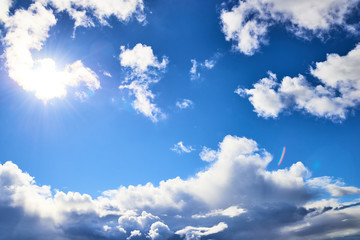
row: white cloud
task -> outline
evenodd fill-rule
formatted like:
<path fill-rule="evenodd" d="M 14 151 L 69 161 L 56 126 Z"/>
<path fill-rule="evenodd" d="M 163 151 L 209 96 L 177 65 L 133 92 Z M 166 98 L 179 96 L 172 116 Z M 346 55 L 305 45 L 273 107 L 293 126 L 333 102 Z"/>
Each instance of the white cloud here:
<path fill-rule="evenodd" d="M 202 150 L 199 155 L 200 157 L 203 161 L 210 162 L 216 160 L 218 152 L 209 148 L 208 148 L 204 146 Z"/>
<path fill-rule="evenodd" d="M 221 16 L 222 29 L 225 35 L 226 40 L 235 42 L 235 49 L 247 55 L 252 55 L 260 48 L 261 44 L 266 43 L 266 35 L 270 26 L 279 23 L 283 23 L 293 32 L 299 36 L 307 38 L 312 35 L 321 36 L 329 31 L 333 26 L 340 26 L 354 32 L 354 27 L 346 23 L 346 17 L 359 1 L 357 0 L 326 0 L 322 1 L 310 0 L 303 1 L 291 0 L 246 0 L 240 2 L 230 10 L 222 9 Z"/>
<path fill-rule="evenodd" d="M 259 82 L 254 84 L 252 89 L 245 89 L 239 88 L 234 91 L 242 97 L 249 96 L 250 101 L 258 115 L 264 117 L 277 117 L 279 113 L 288 108 L 294 108 L 298 110 L 302 110 L 315 116 L 328 118 L 334 120 L 342 120 L 346 118 L 346 114 L 350 109 L 359 105 L 360 101 L 360 72 L 358 66 L 360 63 L 360 44 L 344 56 L 340 56 L 337 54 L 329 54 L 326 61 L 316 63 L 316 67 L 311 69 L 311 74 L 320 80 L 321 84 L 314 86 L 301 75 L 292 78 L 288 76 L 284 77 L 280 83 L 278 83 L 275 74 L 269 73 L 269 78 L 262 78 Z"/>
<path fill-rule="evenodd" d="M 312 178 L 306 167 L 300 162 L 295 163 L 289 168 L 268 171 L 267 167 L 271 160 L 271 155 L 263 149 L 260 149 L 254 140 L 227 135 L 219 145 L 217 152 L 217 159 L 204 169 L 188 179 L 175 178 L 160 182 L 157 187 L 151 184 L 123 187 L 103 192 L 100 197 L 93 199 L 90 195 L 73 192 L 52 191 L 50 186 L 37 185 L 33 177 L 23 172 L 13 163 L 0 164 L 0 209 L 2 213 L 0 219 L 0 228 L 10 230 L 4 232 L 6 239 L 19 238 L 64 239 L 75 239 L 84 236 L 88 238 L 119 239 L 146 237 L 153 239 L 168 239 L 175 234 L 188 239 L 198 239 L 204 235 L 218 239 L 282 239 L 325 239 L 330 236 L 353 236 L 360 233 L 358 228 L 360 220 L 360 204 L 356 202 L 335 201 L 328 198 L 327 192 L 340 197 L 346 194 L 359 194 L 358 189 L 333 180 Z M 11 219 L 15 221 L 3 221 L 2 218 Z M 324 226 L 332 226 L 331 230 Z"/>
<path fill-rule="evenodd" d="M 218 233 L 225 230 L 227 227 L 228 229 L 228 225 L 223 222 L 220 222 L 220 223 L 214 226 L 210 227 L 196 227 L 188 226 L 183 229 L 177 231 L 176 234 L 183 236 L 185 236 L 185 239 L 188 240 L 197 240 L 201 238 L 203 236 L 207 236 L 213 234 Z"/>
<path fill-rule="evenodd" d="M 96 74 L 90 69 L 84 66 L 80 60 L 66 66 L 62 71 L 57 69 L 55 60 L 50 58 L 38 59 L 33 59 L 32 52 L 34 50 L 40 51 L 44 42 L 48 37 L 48 33 L 51 27 L 56 24 L 56 19 L 52 11 L 47 9 L 38 2 L 30 5 L 28 10 L 21 9 L 16 11 L 14 15 L 9 17 L 5 24 L 7 32 L 4 38 L 6 66 L 8 67 L 9 76 L 27 91 L 32 91 L 40 99 L 47 101 L 53 98 L 60 98 L 66 96 L 68 87 L 79 88 L 87 88 L 94 91 L 100 88 L 100 83 Z"/>
<path fill-rule="evenodd" d="M 276 81 L 276 75 L 269 73 L 269 77 L 261 79 L 258 83 L 254 84 L 252 89 L 243 89 L 239 88 L 234 91 L 241 96 L 249 96 L 249 100 L 254 107 L 254 111 L 260 116 L 267 118 L 272 117 L 274 118 L 278 116 L 279 112 L 281 112 L 285 105 L 282 101 L 280 94 L 278 94 L 273 88 L 279 85 Z"/>
<path fill-rule="evenodd" d="M 180 142 L 179 142 L 175 144 L 174 145 L 171 149 L 173 151 L 180 154 L 183 153 L 189 153 L 195 150 L 192 146 L 185 146 L 181 140 Z"/>
<path fill-rule="evenodd" d="M 155 122 L 166 117 L 166 115 L 152 102 L 155 96 L 149 88 L 149 85 L 159 82 L 159 76 L 165 69 L 168 63 L 167 57 L 164 57 L 160 62 L 153 52 L 152 47 L 139 43 L 132 49 L 127 49 L 123 46 L 121 46 L 121 53 L 119 57 L 122 66 L 128 69 L 128 76 L 119 87 L 121 89 L 128 89 L 135 97 L 132 106 L 138 111 L 148 117 L 154 122 Z"/>
<path fill-rule="evenodd" d="M 159 221 L 154 223 L 153 223 L 150 228 L 148 235 L 152 240 L 158 240 L 167 239 L 172 236 L 172 232 L 171 231 L 167 225 Z"/>
<path fill-rule="evenodd" d="M 112 76 L 109 72 L 105 71 L 104 70 L 103 75 L 108 77 L 111 78 Z"/>
<path fill-rule="evenodd" d="M 190 60 L 192 64 L 192 66 L 190 70 L 190 78 L 191 80 L 195 80 L 200 79 L 201 75 L 201 72 L 204 70 L 209 70 L 214 68 L 218 60 L 221 56 L 221 54 L 219 53 L 215 53 L 214 56 L 209 59 L 206 59 L 203 63 L 196 61 L 198 60 L 192 59 Z"/>
<path fill-rule="evenodd" d="M 6 22 L 9 16 L 9 10 L 12 5 L 12 0 L 2 0 L 0 3 L 0 23 L 2 22 Z"/>
<path fill-rule="evenodd" d="M 104 0 L 100 1 L 94 0 L 39 0 L 45 4 L 50 4 L 58 11 L 66 11 L 75 21 L 75 28 L 79 26 L 87 27 L 94 26 L 94 24 L 90 16 L 94 17 L 103 25 L 108 25 L 107 19 L 114 15 L 119 21 L 128 21 L 131 17 L 135 16 L 140 23 L 145 21 L 144 9 L 144 5 L 142 0 Z"/>
<path fill-rule="evenodd" d="M 147 71 L 151 68 L 160 70 L 165 69 L 168 63 L 168 60 L 165 56 L 160 63 L 158 59 L 154 54 L 152 48 L 149 46 L 139 43 L 135 45 L 133 49 L 126 49 L 125 46 L 121 46 L 120 62 L 122 66 L 127 67 L 133 69 L 137 72 L 142 73 Z"/>
<path fill-rule="evenodd" d="M 196 214 L 191 217 L 197 219 L 202 218 L 214 217 L 221 216 L 231 217 L 230 218 L 236 217 L 246 212 L 247 211 L 243 209 L 236 206 L 232 206 L 226 209 L 216 209 L 209 212 L 205 214 Z"/>
<path fill-rule="evenodd" d="M 128 240 L 133 239 L 135 237 L 140 237 L 142 235 L 140 231 L 138 230 L 135 230 L 131 231 L 131 232 L 130 236 L 126 238 Z"/>
<path fill-rule="evenodd" d="M 182 101 L 178 101 L 176 102 L 176 106 L 181 109 L 185 109 L 193 106 L 194 105 L 193 101 L 192 101 L 188 99 L 183 99 Z"/>
<path fill-rule="evenodd" d="M 312 186 L 313 187 L 319 187 L 326 190 L 329 193 L 334 197 L 342 197 L 348 195 L 353 195 L 360 194 L 360 188 L 355 187 L 351 186 L 345 186 L 344 187 L 345 183 L 339 180 L 334 180 L 328 177 L 318 177 L 320 178 L 315 178 L 308 181 L 308 184 Z"/>

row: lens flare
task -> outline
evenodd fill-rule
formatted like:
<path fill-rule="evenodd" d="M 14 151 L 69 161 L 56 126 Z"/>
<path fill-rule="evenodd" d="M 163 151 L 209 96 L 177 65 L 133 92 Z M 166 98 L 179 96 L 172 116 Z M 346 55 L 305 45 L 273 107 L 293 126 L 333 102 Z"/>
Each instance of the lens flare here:
<path fill-rule="evenodd" d="M 285 154 L 286 148 L 286 147 L 283 147 L 282 153 L 280 159 L 278 163 L 278 167 L 282 162 Z"/>

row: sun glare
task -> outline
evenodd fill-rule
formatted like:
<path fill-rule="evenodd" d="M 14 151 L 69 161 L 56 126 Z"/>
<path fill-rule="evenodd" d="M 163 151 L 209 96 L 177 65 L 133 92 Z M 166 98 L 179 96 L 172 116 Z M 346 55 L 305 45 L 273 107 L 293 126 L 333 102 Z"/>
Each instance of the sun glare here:
<path fill-rule="evenodd" d="M 28 81 L 30 89 L 35 92 L 36 97 L 37 97 L 45 102 L 53 98 L 60 98 L 66 96 L 67 91 L 66 90 L 66 72 L 61 72 L 56 70 L 56 65 L 54 60 L 49 58 L 45 58 L 47 59 L 38 60 L 36 66 L 33 70 L 32 68 Z"/>

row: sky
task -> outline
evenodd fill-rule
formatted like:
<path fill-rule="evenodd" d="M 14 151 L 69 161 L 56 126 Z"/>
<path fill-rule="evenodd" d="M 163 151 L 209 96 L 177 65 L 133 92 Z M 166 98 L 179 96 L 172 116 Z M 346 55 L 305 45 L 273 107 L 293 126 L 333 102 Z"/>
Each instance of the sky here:
<path fill-rule="evenodd" d="M 167 0 L 1 0 L 0 8 L 0 239 L 174 239 L 196 240 L 205 239 L 360 239 L 360 179 L 359 175 L 360 135 L 359 113 L 360 99 L 360 0 L 240 0 Z"/>

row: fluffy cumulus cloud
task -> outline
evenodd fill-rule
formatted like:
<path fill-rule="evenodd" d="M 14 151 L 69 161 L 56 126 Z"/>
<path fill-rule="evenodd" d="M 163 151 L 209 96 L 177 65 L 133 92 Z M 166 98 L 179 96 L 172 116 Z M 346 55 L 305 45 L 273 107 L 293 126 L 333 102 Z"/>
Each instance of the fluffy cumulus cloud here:
<path fill-rule="evenodd" d="M 180 154 L 183 153 L 189 153 L 195 150 L 192 146 L 185 146 L 181 140 L 180 142 L 179 142 L 175 144 L 174 145 L 171 149 L 173 151 Z"/>
<path fill-rule="evenodd" d="M 85 27 L 94 26 L 93 19 L 97 19 L 101 24 L 107 24 L 107 20 L 110 16 L 114 16 L 121 21 L 128 21 L 132 16 L 136 16 L 138 21 L 143 22 L 145 19 L 143 12 L 144 6 L 142 0 L 128 0 L 124 1 L 108 0 L 102 1 L 84 0 L 36 0 L 26 9 L 17 9 L 13 15 L 9 14 L 9 10 L 13 3 L 11 0 L 4 0 L 0 2 L 0 24 L 3 24 L 5 29 L 2 41 L 5 48 L 4 55 L 9 76 L 27 91 L 34 92 L 37 97 L 45 102 L 54 98 L 60 98 L 66 96 L 69 88 L 75 88 L 75 96 L 81 100 L 88 98 L 87 92 L 92 92 L 100 89 L 100 82 L 96 73 L 86 66 L 79 60 L 71 64 L 67 64 L 64 69 L 58 69 L 55 59 L 47 58 L 37 59 L 33 57 L 33 52 L 39 52 L 49 36 L 49 31 L 57 22 L 55 13 L 65 11 L 75 20 L 74 27 L 83 26 Z"/>
<path fill-rule="evenodd" d="M 275 24 L 281 23 L 286 25 L 289 30 L 302 37 L 308 38 L 312 36 L 321 36 L 327 33 L 334 27 L 342 27 L 351 32 L 357 31 L 355 27 L 347 23 L 346 19 L 349 14 L 359 2 L 359 0 L 326 0 L 322 1 L 310 0 L 303 1 L 291 0 L 247 0 L 241 1 L 229 10 L 223 9 L 221 13 L 221 19 L 222 29 L 225 35 L 226 40 L 235 42 L 234 48 L 239 51 L 247 55 L 252 55 L 259 49 L 261 45 L 267 42 L 266 36 L 269 28 Z"/>
<path fill-rule="evenodd" d="M 319 117 L 323 117 L 335 120 L 342 120 L 346 118 L 346 113 L 351 109 L 359 105 L 360 99 L 360 71 L 358 67 L 360 63 L 360 45 L 358 45 L 343 57 L 337 54 L 329 54 L 326 61 L 316 63 L 315 68 L 311 68 L 311 74 L 320 80 L 320 84 L 314 85 L 302 75 L 295 77 L 285 76 L 280 83 L 277 80 L 276 75 L 270 72 L 268 77 L 262 79 L 253 85 L 253 88 L 249 89 L 238 88 L 234 91 L 241 96 L 248 97 L 251 103 L 254 107 L 254 111 L 260 116 L 266 118 L 271 117 L 275 118 L 283 111 L 290 108 L 303 111 Z"/>
<path fill-rule="evenodd" d="M 221 56 L 221 54 L 219 53 L 215 53 L 214 56 L 209 59 L 207 59 L 203 62 L 199 62 L 195 59 L 191 59 L 192 66 L 190 70 L 190 78 L 191 80 L 195 80 L 200 79 L 202 71 L 207 70 L 213 69 L 218 60 Z"/>
<path fill-rule="evenodd" d="M 215 160 L 208 165 L 206 169 L 187 179 L 176 178 L 162 181 L 156 186 L 150 183 L 144 185 L 121 187 L 103 192 L 97 199 L 88 195 L 72 192 L 52 191 L 50 186 L 37 185 L 34 178 L 20 169 L 12 161 L 0 165 L 0 228 L 3 239 L 183 239 L 323 239 L 341 237 L 358 238 L 360 234 L 359 226 L 360 220 L 360 202 L 355 200 L 346 203 L 342 196 L 359 194 L 360 189 L 353 186 L 347 186 L 342 182 L 331 177 L 322 177 L 312 178 L 308 169 L 300 162 L 294 163 L 290 168 L 271 170 L 266 169 L 273 158 L 266 150 L 259 148 L 257 143 L 250 139 L 227 135 L 219 145 Z"/>
<path fill-rule="evenodd" d="M 128 74 L 126 78 L 119 87 L 121 89 L 128 89 L 135 98 L 132 104 L 135 110 L 141 113 L 155 122 L 166 117 L 166 116 L 161 110 L 153 101 L 155 96 L 149 88 L 149 85 L 157 83 L 160 79 L 160 75 L 164 72 L 168 63 L 167 57 L 163 57 L 161 61 L 155 56 L 151 47 L 140 43 L 138 43 L 131 49 L 121 46 L 121 53 L 119 57 L 121 65 L 126 68 Z"/>

